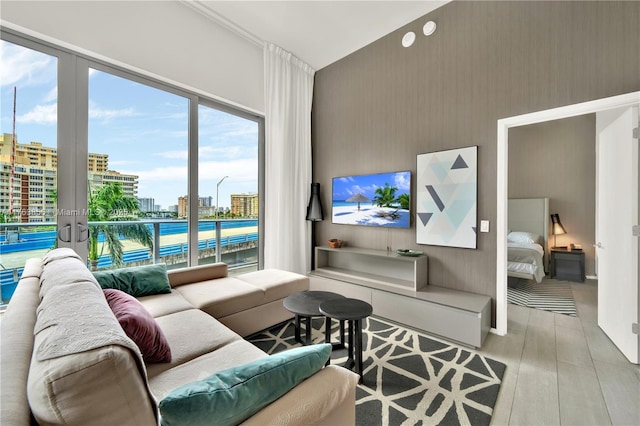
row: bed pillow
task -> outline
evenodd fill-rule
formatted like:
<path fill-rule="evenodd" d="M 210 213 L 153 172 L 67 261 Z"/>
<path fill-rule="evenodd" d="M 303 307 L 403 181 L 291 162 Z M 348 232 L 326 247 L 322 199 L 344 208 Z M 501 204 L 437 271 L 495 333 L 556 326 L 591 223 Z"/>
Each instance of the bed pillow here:
<path fill-rule="evenodd" d="M 150 295 L 167 293 L 171 293 L 171 287 L 168 279 L 166 267 L 165 263 L 122 268 L 110 270 L 92 272 L 102 289 L 117 289 L 122 291 L 135 297 L 140 297 Z"/>
<path fill-rule="evenodd" d="M 163 332 L 155 320 L 142 304 L 136 299 L 130 295 L 122 291 L 115 289 L 103 289 L 106 300 L 124 331 L 131 340 L 133 340 L 140 350 L 144 361 L 150 363 L 171 362 L 171 351 L 169 345 Z"/>
<path fill-rule="evenodd" d="M 331 351 L 331 344 L 324 343 L 306 346 L 285 351 L 248 363 L 218 372 L 204 379 L 186 384 L 173 390 L 160 401 L 159 406 L 162 426 L 187 425 L 237 425 L 286 393 L 295 386 L 321 369 L 329 358 Z"/>
<path fill-rule="evenodd" d="M 532 233 L 528 232 L 512 231 L 507 235 L 507 241 L 512 243 L 527 244 L 539 244 L 542 240 L 542 236 Z"/>

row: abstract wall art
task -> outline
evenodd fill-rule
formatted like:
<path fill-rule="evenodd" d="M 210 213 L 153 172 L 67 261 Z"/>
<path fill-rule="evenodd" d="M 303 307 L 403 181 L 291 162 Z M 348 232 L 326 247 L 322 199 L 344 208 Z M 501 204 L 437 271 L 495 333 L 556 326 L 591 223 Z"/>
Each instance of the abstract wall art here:
<path fill-rule="evenodd" d="M 416 228 L 416 243 L 423 244 L 476 249 L 477 236 L 477 146 L 462 148 L 417 155 Z"/>

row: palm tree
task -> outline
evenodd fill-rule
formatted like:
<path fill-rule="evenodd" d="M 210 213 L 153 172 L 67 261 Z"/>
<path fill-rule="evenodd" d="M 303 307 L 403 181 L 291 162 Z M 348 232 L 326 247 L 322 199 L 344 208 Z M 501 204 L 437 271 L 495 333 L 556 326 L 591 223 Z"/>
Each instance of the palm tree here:
<path fill-rule="evenodd" d="M 99 256 L 103 254 L 105 247 L 107 248 L 114 266 L 119 267 L 123 265 L 123 246 L 120 236 L 151 248 L 153 244 L 152 234 L 148 227 L 140 223 L 124 224 L 120 223 L 114 224 L 94 223 L 90 222 L 125 221 L 137 220 L 138 203 L 136 199 L 125 194 L 120 183 L 108 183 L 94 192 L 89 191 L 88 218 L 90 230 L 89 245 L 89 258 L 92 270 L 96 270 Z M 99 239 L 100 233 L 105 238 L 100 248 Z"/>
<path fill-rule="evenodd" d="M 396 200 L 395 194 L 399 188 L 390 186 L 387 182 L 383 188 L 377 188 L 375 191 L 375 196 L 372 203 L 380 207 L 391 207 Z"/>
<path fill-rule="evenodd" d="M 396 201 L 399 203 L 402 209 L 406 209 L 408 210 L 410 206 L 410 201 L 409 194 L 405 193 L 404 193 L 399 196 L 398 197 Z"/>

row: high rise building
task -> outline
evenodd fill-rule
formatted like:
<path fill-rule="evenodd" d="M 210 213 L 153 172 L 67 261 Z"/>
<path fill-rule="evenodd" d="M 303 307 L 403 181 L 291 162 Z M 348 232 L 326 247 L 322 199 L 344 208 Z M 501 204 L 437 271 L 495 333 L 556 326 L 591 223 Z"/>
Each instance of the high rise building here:
<path fill-rule="evenodd" d="M 177 208 L 178 217 L 186 217 L 188 212 L 188 196 L 185 195 L 178 198 L 178 210 Z"/>
<path fill-rule="evenodd" d="M 155 208 L 155 199 L 153 198 L 138 198 L 139 208 L 140 212 L 151 212 L 159 210 Z"/>
<path fill-rule="evenodd" d="M 57 149 L 44 146 L 39 142 L 31 142 L 27 144 L 16 143 L 13 165 L 13 184 L 11 188 L 12 163 L 11 159 L 12 151 L 12 134 L 6 133 L 0 135 L 0 211 L 9 212 L 17 216 L 20 222 L 47 222 L 54 221 L 56 215 L 57 179 Z M 88 153 L 88 183 L 90 191 L 95 191 L 108 182 L 120 182 L 125 194 L 132 197 L 137 197 L 138 176 L 124 174 L 108 169 L 108 154 Z"/>
<path fill-rule="evenodd" d="M 258 194 L 254 193 L 255 194 L 231 194 L 231 214 L 243 217 L 258 217 Z"/>
<path fill-rule="evenodd" d="M 215 206 L 212 206 L 212 197 L 198 197 L 198 218 L 213 216 L 215 215 Z M 178 198 L 178 217 L 186 217 L 188 210 L 188 197 L 187 195 Z"/>
<path fill-rule="evenodd" d="M 199 206 L 202 207 L 212 207 L 212 203 L 213 197 L 209 196 L 207 197 L 199 197 Z"/>

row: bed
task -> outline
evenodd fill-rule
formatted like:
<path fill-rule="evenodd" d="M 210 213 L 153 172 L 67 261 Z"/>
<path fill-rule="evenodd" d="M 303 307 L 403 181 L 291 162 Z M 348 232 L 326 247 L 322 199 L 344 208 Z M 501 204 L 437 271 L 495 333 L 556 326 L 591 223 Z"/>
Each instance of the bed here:
<path fill-rule="evenodd" d="M 508 225 L 507 248 L 507 276 L 512 277 L 534 280 L 539 284 L 546 274 L 545 268 L 548 263 L 549 203 L 549 198 L 529 198 L 525 199 L 508 199 Z"/>

